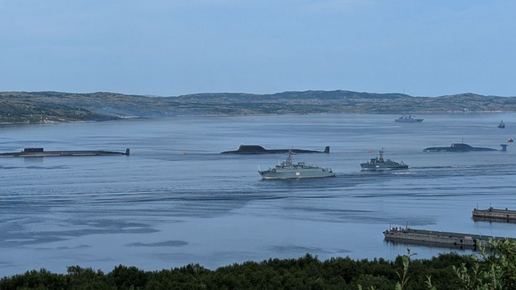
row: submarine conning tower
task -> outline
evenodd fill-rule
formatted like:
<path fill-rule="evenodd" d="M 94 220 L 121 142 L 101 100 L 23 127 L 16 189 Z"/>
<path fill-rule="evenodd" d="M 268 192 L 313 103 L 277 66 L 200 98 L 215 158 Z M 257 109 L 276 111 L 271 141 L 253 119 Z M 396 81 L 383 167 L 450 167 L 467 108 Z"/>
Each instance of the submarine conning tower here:
<path fill-rule="evenodd" d="M 128 147 L 126 150 L 126 154 L 125 155 L 129 156 L 130 154 L 130 150 Z"/>
<path fill-rule="evenodd" d="M 262 146 L 256 145 L 240 145 L 237 151 L 247 153 L 245 152 L 258 153 L 265 152 L 268 150 L 265 150 Z"/>
<path fill-rule="evenodd" d="M 501 150 L 502 152 L 506 152 L 507 150 L 507 146 L 509 145 L 505 144 L 500 144 L 501 148 L 502 146 Z"/>

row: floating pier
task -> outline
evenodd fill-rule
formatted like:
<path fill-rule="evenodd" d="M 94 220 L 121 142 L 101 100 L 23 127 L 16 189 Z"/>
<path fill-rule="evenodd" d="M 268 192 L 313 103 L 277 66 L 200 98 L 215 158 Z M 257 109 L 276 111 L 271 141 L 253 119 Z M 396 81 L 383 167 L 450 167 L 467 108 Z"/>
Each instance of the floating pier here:
<path fill-rule="evenodd" d="M 130 150 L 128 147 L 125 152 L 120 152 L 100 150 L 84 150 L 62 151 L 46 151 L 42 148 L 26 148 L 22 151 L 18 152 L 0 153 L 0 157 L 21 157 L 25 158 L 36 157 L 52 157 L 75 156 L 101 156 L 124 155 L 130 156 Z"/>
<path fill-rule="evenodd" d="M 500 209 L 495 209 L 492 207 L 487 208 L 489 209 L 483 210 L 475 209 L 472 211 L 473 221 L 507 222 L 512 223 L 516 223 L 516 210 Z"/>
<path fill-rule="evenodd" d="M 411 244 L 431 245 L 465 249 L 470 249 L 477 250 L 481 244 L 486 250 L 489 246 L 488 242 L 489 239 L 498 240 L 505 239 L 505 238 L 489 236 L 459 233 L 424 230 L 405 228 L 391 228 L 390 230 L 384 231 L 385 240 L 387 241 Z"/>

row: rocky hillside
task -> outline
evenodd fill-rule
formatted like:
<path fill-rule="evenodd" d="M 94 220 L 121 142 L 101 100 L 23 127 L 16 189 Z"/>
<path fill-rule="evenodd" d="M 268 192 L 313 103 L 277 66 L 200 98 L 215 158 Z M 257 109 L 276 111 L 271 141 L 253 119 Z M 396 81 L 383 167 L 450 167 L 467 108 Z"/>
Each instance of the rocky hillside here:
<path fill-rule="evenodd" d="M 177 97 L 152 97 L 101 92 L 84 94 L 55 92 L 0 92 L 0 123 L 27 123 L 50 122 L 95 121 L 132 117 L 144 117 L 190 115 L 239 115 L 337 113 L 390 113 L 403 114 L 436 113 L 493 112 L 516 112 L 516 98 L 476 95 L 471 93 L 436 97 L 414 97 L 403 94 L 384 94 L 364 93 L 338 90 L 340 91 L 320 91 L 286 92 L 265 95 L 232 93 L 212 93 L 185 95 Z"/>

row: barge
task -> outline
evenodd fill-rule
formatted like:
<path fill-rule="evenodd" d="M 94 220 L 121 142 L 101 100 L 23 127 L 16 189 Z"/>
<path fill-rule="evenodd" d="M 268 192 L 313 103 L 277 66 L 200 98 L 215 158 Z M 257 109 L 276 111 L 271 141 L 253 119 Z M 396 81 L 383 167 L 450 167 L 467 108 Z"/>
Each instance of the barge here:
<path fill-rule="evenodd" d="M 474 221 L 506 222 L 511 223 L 516 223 L 516 211 L 507 209 L 495 209 L 492 207 L 487 208 L 489 209 L 484 210 L 474 209 L 472 212 L 472 216 Z"/>
<path fill-rule="evenodd" d="M 22 151 L 18 152 L 0 153 L 0 158 L 11 157 L 21 157 L 25 158 L 36 157 L 59 157 L 82 156 L 104 156 L 123 155 L 130 156 L 130 150 L 128 147 L 125 152 L 121 152 L 100 150 L 83 150 L 61 151 L 46 151 L 42 148 L 24 148 Z"/>
<path fill-rule="evenodd" d="M 422 230 L 407 228 L 392 228 L 383 232 L 385 240 L 397 243 L 431 245 L 454 248 L 478 250 L 480 246 L 489 249 L 489 240 L 501 240 L 507 238 L 496 237 L 490 236 L 469 234 L 449 232 Z"/>

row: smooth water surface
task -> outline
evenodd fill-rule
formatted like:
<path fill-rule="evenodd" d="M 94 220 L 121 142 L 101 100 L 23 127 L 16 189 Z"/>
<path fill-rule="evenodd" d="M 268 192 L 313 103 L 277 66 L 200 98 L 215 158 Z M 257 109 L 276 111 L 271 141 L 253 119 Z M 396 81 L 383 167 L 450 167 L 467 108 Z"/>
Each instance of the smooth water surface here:
<path fill-rule="evenodd" d="M 322 259 L 339 256 L 349 256 L 357 259 L 379 257 L 391 259 L 406 252 L 406 246 L 384 242 L 382 231 L 392 226 L 410 226 L 415 228 L 499 236 L 515 236 L 516 224 L 473 222 L 470 211 L 475 207 L 516 208 L 516 147 L 509 146 L 508 152 L 426 153 L 422 149 L 432 146 L 448 146 L 453 142 L 464 142 L 474 146 L 497 148 L 510 137 L 516 137 L 516 114 L 425 115 L 421 124 L 394 123 L 395 115 L 356 115 L 259 116 L 245 117 L 187 117 L 90 123 L 9 126 L 0 127 L 0 152 L 10 152 L 36 146 L 51 150 L 131 150 L 131 156 L 33 158 L 0 158 L 0 276 L 19 274 L 27 270 L 45 268 L 55 272 L 66 272 L 66 266 L 77 265 L 110 271 L 118 264 L 131 265 L 148 270 L 168 268 L 195 263 L 211 268 L 249 260 L 260 261 L 271 257 L 296 258 L 310 252 Z M 236 149 L 241 144 L 258 144 L 268 148 L 295 148 L 321 150 L 331 145 L 331 154 L 298 154 L 295 160 L 330 168 L 339 174 L 335 178 L 304 180 L 261 180 L 257 169 L 276 165 L 284 155 L 220 155 L 221 151 Z M 383 146 L 386 158 L 410 164 L 409 170 L 380 173 L 360 171 L 360 163 L 374 157 Z M 420 259 L 451 251 L 469 252 L 442 248 L 411 246 Z M 496 128 L 502 118 L 507 129 Z"/>

